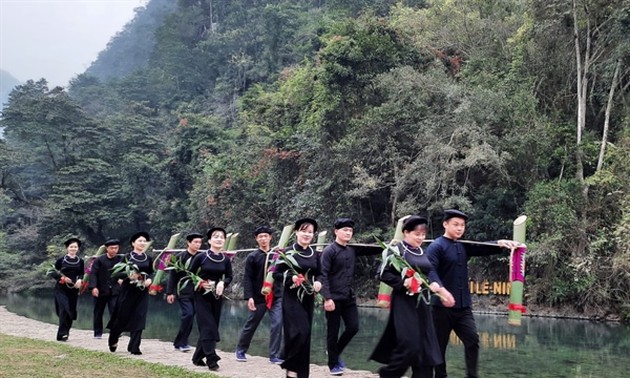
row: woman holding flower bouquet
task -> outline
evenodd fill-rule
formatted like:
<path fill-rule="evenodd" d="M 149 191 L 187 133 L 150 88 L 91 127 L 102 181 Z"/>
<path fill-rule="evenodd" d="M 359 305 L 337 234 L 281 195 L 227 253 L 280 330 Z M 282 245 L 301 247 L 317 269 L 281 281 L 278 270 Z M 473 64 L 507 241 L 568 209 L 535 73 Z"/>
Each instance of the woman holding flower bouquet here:
<path fill-rule="evenodd" d="M 433 324 L 429 302 L 431 292 L 437 293 L 445 307 L 452 307 L 454 303 L 453 296 L 436 282 L 437 278 L 430 262 L 421 247 L 426 235 L 428 219 L 418 216 L 411 216 L 403 224 L 404 240 L 391 248 L 381 271 L 380 280 L 393 288 L 389 318 L 386 328 L 370 359 L 387 364 L 379 369 L 379 377 L 402 377 L 408 368 L 412 368 L 413 378 L 432 377 L 432 368 L 442 362 L 442 358 Z"/>
<path fill-rule="evenodd" d="M 321 288 L 321 283 L 314 279 L 320 275 L 320 258 L 310 245 L 317 230 L 317 224 L 315 220 L 308 218 L 304 218 L 295 222 L 296 242 L 281 253 L 274 266 L 274 280 L 282 281 L 284 288 L 282 309 L 285 350 L 285 359 L 281 366 L 286 372 L 286 377 L 294 377 L 305 378 L 309 376 L 311 332 L 315 299 Z"/>
<path fill-rule="evenodd" d="M 146 325 L 149 298 L 148 289 L 152 282 L 151 275 L 153 271 L 153 259 L 145 251 L 147 244 L 151 239 L 147 232 L 138 232 L 131 237 L 130 242 L 133 250 L 125 256 L 125 261 L 115 265 L 113 275 L 122 280 L 120 293 L 112 316 L 107 326 L 110 330 L 108 343 L 110 352 L 116 352 L 120 335 L 124 332 L 130 332 L 130 338 L 127 349 L 131 354 L 141 355 L 140 347 L 142 332 Z"/>
<path fill-rule="evenodd" d="M 195 288 L 194 299 L 199 335 L 197 346 L 192 358 L 193 365 L 206 366 L 212 371 L 219 370 L 218 362 L 220 358 L 216 353 L 216 344 L 220 341 L 219 326 L 223 301 L 223 291 L 231 283 L 233 276 L 231 261 L 223 252 L 226 238 L 226 231 L 219 227 L 213 227 L 207 232 L 208 242 L 210 247 L 208 251 L 196 254 L 192 259 L 189 271 L 189 275 Z"/>
<path fill-rule="evenodd" d="M 57 281 L 54 291 L 55 305 L 56 312 L 59 318 L 59 327 L 57 333 L 57 341 L 67 341 L 73 321 L 77 319 L 77 302 L 84 272 L 84 261 L 77 256 L 79 250 L 82 242 L 76 238 L 70 238 L 64 242 L 67 252 L 64 256 L 56 260 L 54 267 L 48 274 Z"/>

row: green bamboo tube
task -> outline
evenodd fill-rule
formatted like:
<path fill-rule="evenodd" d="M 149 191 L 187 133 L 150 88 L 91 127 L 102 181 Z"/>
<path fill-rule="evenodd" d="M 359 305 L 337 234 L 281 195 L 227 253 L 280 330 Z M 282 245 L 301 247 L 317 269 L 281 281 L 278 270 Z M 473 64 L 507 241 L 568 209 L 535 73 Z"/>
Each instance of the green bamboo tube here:
<path fill-rule="evenodd" d="M 393 290 L 390 286 L 382 282 L 379 282 L 379 288 L 377 296 L 377 306 L 383 308 L 389 308 L 391 303 L 391 294 Z M 390 245 L 394 245 L 403 240 L 404 236 L 402 229 L 405 220 L 411 216 L 409 215 L 399 218 L 397 223 L 393 239 L 391 240 Z M 382 257 L 384 262 L 387 254 L 385 250 Z"/>
<path fill-rule="evenodd" d="M 323 231 L 318 234 L 316 251 L 320 252 L 323 250 L 325 242 L 326 242 L 327 231 Z"/>
<path fill-rule="evenodd" d="M 512 250 L 510 258 L 510 278 L 511 282 L 510 297 L 510 302 L 508 316 L 508 325 L 521 326 L 523 307 L 524 277 L 519 274 L 513 274 L 518 270 L 524 272 L 525 266 L 525 257 L 522 250 Z M 513 223 L 513 240 L 524 244 L 525 242 L 527 216 L 523 215 L 517 218 Z M 522 254 L 516 257 L 516 253 Z"/>
<path fill-rule="evenodd" d="M 293 232 L 294 226 L 294 225 L 290 224 L 292 225 L 287 225 L 284 227 L 282 232 L 277 246 L 278 248 L 282 248 L 286 247 L 289 242 L 291 236 Z"/>
<path fill-rule="evenodd" d="M 403 230 L 402 231 L 404 221 L 412 215 L 408 215 L 403 217 L 402 217 L 398 220 L 395 231 L 394 237 L 390 244 L 394 244 L 398 243 L 402 241 L 404 237 Z"/>
<path fill-rule="evenodd" d="M 226 235 L 225 236 L 225 243 L 223 245 L 223 250 L 226 251 L 227 251 L 230 244 L 230 240 L 232 240 L 232 234 L 231 232 Z"/>
<path fill-rule="evenodd" d="M 227 250 L 230 251 L 235 250 L 237 244 L 239 233 L 233 233 L 231 236 L 231 237 L 228 244 L 227 245 Z"/>
<path fill-rule="evenodd" d="M 166 250 L 170 250 L 175 249 L 176 245 L 177 241 L 178 242 L 181 235 L 181 233 L 176 233 L 171 236 L 168 243 L 167 242 Z"/>
<path fill-rule="evenodd" d="M 283 229 L 278 244 L 274 249 L 280 248 L 284 248 L 288 243 L 292 234 L 295 225 L 286 225 Z M 274 281 L 273 272 L 269 271 L 266 274 L 262 289 L 261 290 L 261 294 L 268 296 L 272 291 Z M 267 271 L 269 267 L 266 266 L 265 268 Z"/>

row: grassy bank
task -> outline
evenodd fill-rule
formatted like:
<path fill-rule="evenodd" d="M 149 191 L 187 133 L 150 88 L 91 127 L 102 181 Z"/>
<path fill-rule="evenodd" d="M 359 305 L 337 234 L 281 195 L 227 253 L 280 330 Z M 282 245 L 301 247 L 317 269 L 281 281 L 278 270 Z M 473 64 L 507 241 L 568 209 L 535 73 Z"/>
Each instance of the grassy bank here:
<path fill-rule="evenodd" d="M 218 378 L 218 376 L 207 373 L 197 373 L 180 368 L 120 357 L 109 353 L 91 351 L 54 342 L 42 341 L 0 334 L 0 377 L 113 377 L 117 376 L 126 377 L 205 377 Z"/>

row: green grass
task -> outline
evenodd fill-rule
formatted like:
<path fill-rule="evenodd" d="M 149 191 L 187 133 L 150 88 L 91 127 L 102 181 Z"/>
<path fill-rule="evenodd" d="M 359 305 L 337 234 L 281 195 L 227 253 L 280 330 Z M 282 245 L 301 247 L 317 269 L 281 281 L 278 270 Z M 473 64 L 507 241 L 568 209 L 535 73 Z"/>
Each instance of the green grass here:
<path fill-rule="evenodd" d="M 201 373 L 192 372 L 182 368 L 118 357 L 109 353 L 99 352 L 69 346 L 53 342 L 35 340 L 31 339 L 0 334 L 0 377 L 70 377 L 74 378 L 83 377 L 201 377 L 219 378 L 209 372 Z"/>

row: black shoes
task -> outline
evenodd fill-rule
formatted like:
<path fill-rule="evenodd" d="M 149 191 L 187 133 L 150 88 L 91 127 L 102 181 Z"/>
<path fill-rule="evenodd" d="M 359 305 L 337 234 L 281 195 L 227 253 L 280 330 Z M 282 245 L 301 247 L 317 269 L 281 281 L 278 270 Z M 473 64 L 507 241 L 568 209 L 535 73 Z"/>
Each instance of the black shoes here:
<path fill-rule="evenodd" d="M 142 352 L 138 350 L 139 351 L 131 351 L 129 352 L 133 355 L 142 355 Z"/>
<path fill-rule="evenodd" d="M 109 345 L 109 348 L 110 352 L 115 352 L 117 348 L 117 344 L 112 344 L 114 345 Z"/>
<path fill-rule="evenodd" d="M 194 360 L 193 358 L 192 363 L 196 366 L 206 366 L 208 367 L 210 371 L 217 371 L 219 368 L 219 366 L 217 362 L 216 361 L 212 363 L 205 363 L 203 359 L 199 360 Z"/>

